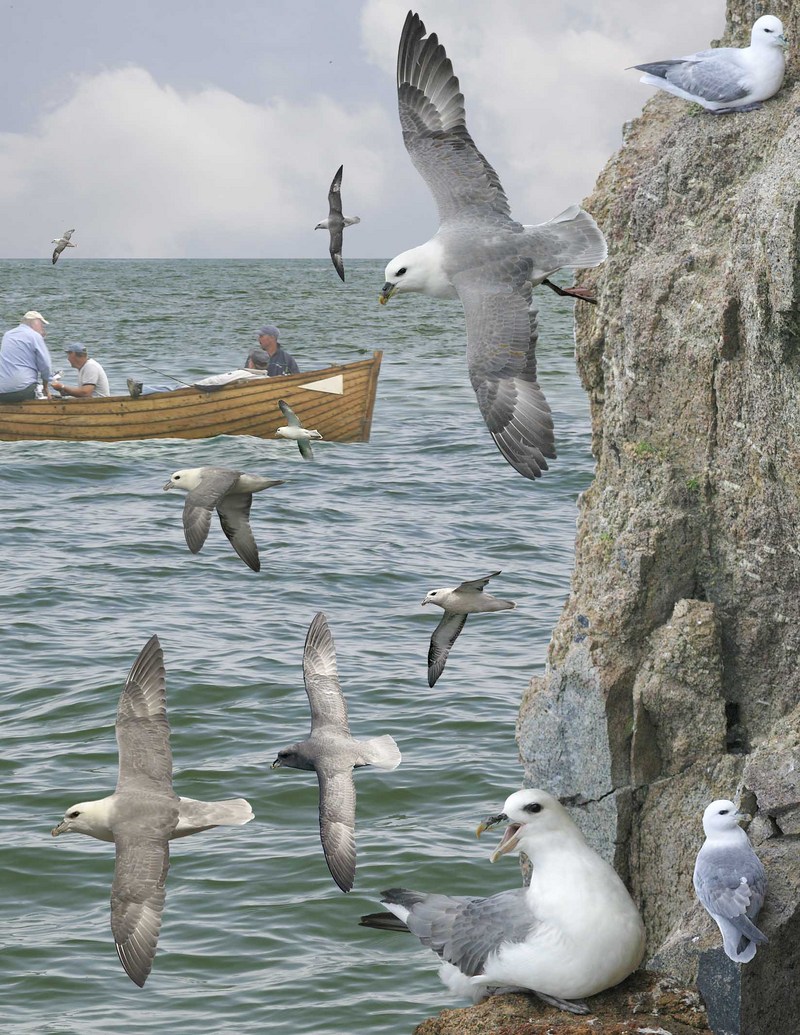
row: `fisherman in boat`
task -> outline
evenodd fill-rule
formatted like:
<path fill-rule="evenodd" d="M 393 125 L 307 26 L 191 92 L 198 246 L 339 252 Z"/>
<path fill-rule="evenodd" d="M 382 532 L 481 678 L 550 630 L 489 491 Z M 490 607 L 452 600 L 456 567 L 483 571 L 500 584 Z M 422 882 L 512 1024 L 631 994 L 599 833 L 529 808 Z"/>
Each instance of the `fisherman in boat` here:
<path fill-rule="evenodd" d="M 42 379 L 43 393 L 46 398 L 50 398 L 49 382 L 52 376 L 52 360 L 44 339 L 47 322 L 39 311 L 30 310 L 24 314 L 19 326 L 4 333 L 0 346 L 0 404 L 20 402 L 35 398 L 40 374 Z"/>
<path fill-rule="evenodd" d="M 268 375 L 273 377 L 282 375 L 299 373 L 299 368 L 293 357 L 278 344 L 280 331 L 275 325 L 267 324 L 260 329 L 258 335 L 259 348 L 268 356 L 267 371 Z M 260 350 L 255 350 L 249 354 L 245 364 L 248 368 L 253 366 L 252 357 Z"/>
<path fill-rule="evenodd" d="M 110 396 L 109 382 L 106 374 L 99 362 L 88 357 L 87 349 L 84 344 L 78 342 L 70 344 L 66 350 L 68 361 L 72 367 L 78 371 L 78 387 L 68 386 L 59 381 L 51 381 L 51 388 L 66 397 L 80 399 L 106 397 Z"/>

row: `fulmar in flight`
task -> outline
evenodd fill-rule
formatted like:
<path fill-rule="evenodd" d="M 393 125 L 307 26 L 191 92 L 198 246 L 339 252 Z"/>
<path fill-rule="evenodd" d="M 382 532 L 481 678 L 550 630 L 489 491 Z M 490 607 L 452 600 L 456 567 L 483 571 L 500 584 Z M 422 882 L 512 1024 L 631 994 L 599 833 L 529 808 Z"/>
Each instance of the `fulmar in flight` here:
<path fill-rule="evenodd" d="M 311 711 L 311 730 L 307 739 L 278 752 L 271 768 L 286 767 L 316 772 L 319 785 L 319 819 L 320 835 L 326 863 L 337 885 L 345 892 L 350 891 L 354 885 L 356 861 L 355 831 L 356 797 L 352 769 L 372 765 L 384 770 L 393 770 L 400 764 L 401 754 L 394 739 L 389 734 L 362 740 L 355 739 L 350 732 L 346 703 L 339 683 L 334 643 L 325 615 L 319 612 L 312 621 L 307 634 L 303 659 L 304 683 Z"/>
<path fill-rule="evenodd" d="M 588 299 L 585 290 L 557 288 L 548 278 L 558 270 L 597 266 L 608 254 L 604 237 L 593 218 L 575 204 L 544 224 L 528 226 L 515 222 L 497 173 L 475 145 L 466 127 L 464 101 L 451 63 L 434 33 L 428 35 L 418 15 L 409 12 L 400 38 L 397 71 L 399 113 L 404 142 L 413 163 L 431 190 L 438 208 L 440 224 L 437 234 L 425 243 L 399 255 L 387 264 L 380 302 L 404 292 L 420 292 L 438 298 L 460 298 L 466 316 L 468 373 L 485 423 L 505 459 L 524 477 L 535 478 L 548 468 L 546 460 L 556 457 L 551 411 L 536 377 L 537 316 L 531 308 L 533 287 L 544 282 L 562 294 Z"/>
<path fill-rule="evenodd" d="M 241 798 L 215 802 L 205 802 L 177 796 L 173 789 L 169 723 L 166 712 L 165 672 L 161 647 L 156 635 L 144 647 L 130 670 L 119 700 L 116 722 L 116 735 L 119 752 L 119 770 L 116 791 L 105 798 L 75 804 L 66 811 L 63 819 L 51 832 L 54 837 L 73 831 L 116 844 L 116 866 L 111 892 L 111 927 L 119 958 L 130 979 L 142 988 L 151 970 L 161 926 L 169 861 L 169 841 L 221 825 L 244 825 L 254 817 L 249 803 Z"/>
<path fill-rule="evenodd" d="M 56 246 L 52 255 L 52 264 L 55 264 L 63 251 L 68 247 L 73 248 L 78 246 L 71 242 L 71 235 L 75 232 L 74 228 L 69 230 L 65 230 L 62 236 L 52 241 Z"/>
<path fill-rule="evenodd" d="M 329 213 L 328 217 L 317 224 L 314 229 L 328 229 L 330 237 L 329 250 L 333 264 L 341 280 L 346 281 L 342 256 L 343 234 L 344 228 L 360 223 L 360 217 L 344 217 L 342 213 L 341 190 L 341 183 L 344 166 L 340 166 L 335 175 L 331 184 L 328 195 Z"/>
<path fill-rule="evenodd" d="M 192 553 L 199 553 L 209 533 L 212 512 L 216 509 L 222 529 L 236 552 L 246 565 L 256 572 L 260 571 L 260 559 L 249 521 L 253 492 L 283 484 L 283 480 L 274 480 L 221 467 L 207 466 L 176 471 L 163 486 L 164 492 L 177 487 L 187 492 L 183 515 L 183 524 L 186 543 Z"/>

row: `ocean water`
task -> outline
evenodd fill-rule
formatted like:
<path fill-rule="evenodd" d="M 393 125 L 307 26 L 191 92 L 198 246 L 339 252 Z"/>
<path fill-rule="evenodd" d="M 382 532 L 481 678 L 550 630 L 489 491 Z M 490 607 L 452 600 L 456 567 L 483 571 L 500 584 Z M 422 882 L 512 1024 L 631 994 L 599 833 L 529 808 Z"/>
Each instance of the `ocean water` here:
<path fill-rule="evenodd" d="M 0 307 L 5 328 L 31 307 L 46 314 L 53 361 L 75 382 L 62 350 L 69 341 L 85 341 L 120 392 L 127 376 L 162 382 L 167 374 L 186 381 L 241 364 L 260 324 L 272 320 L 303 371 L 384 351 L 370 444 L 315 443 L 316 463 L 303 463 L 294 444 L 241 437 L 125 443 L 1 443 L 0 530 L 4 675 L 0 698 L 2 1031 L 18 1033 L 275 1033 L 345 1035 L 402 1035 L 435 1011 L 458 1004 L 437 980 L 438 959 L 410 936 L 360 928 L 358 917 L 379 908 L 379 890 L 396 886 L 460 894 L 489 894 L 520 884 L 515 861 L 488 862 L 497 837 L 474 838 L 475 826 L 522 783 L 513 728 L 528 678 L 542 670 L 549 634 L 570 588 L 577 496 L 592 475 L 588 408 L 573 365 L 572 304 L 540 288 L 539 376 L 554 412 L 559 458 L 536 485 L 516 474 L 497 451 L 480 417 L 466 371 L 463 313 L 459 304 L 405 296 L 379 307 L 383 262 L 349 261 L 343 286 L 328 261 L 90 261 L 69 256 L 53 268 L 47 261 L 0 261 Z M 139 650 L 154 632 L 164 648 L 176 791 L 195 798 L 247 797 L 257 818 L 244 828 L 221 828 L 173 842 L 163 925 L 153 971 L 143 990 L 128 980 L 117 959 L 108 921 L 114 847 L 79 835 L 49 836 L 68 805 L 112 793 L 116 779 L 114 720 L 120 688 Z M 314 774 L 269 768 L 279 749 L 306 735 L 310 721 L 300 666 L 306 629 L 317 610 L 329 616 L 354 735 L 393 734 L 404 758 L 395 772 L 358 771 L 357 873 L 354 891 L 342 895 L 328 874 L 319 842 Z M 285 485 L 254 496 L 251 523 L 263 557 L 260 575 L 247 570 L 215 522 L 199 556 L 186 550 L 181 527 L 182 494 L 161 492 L 173 469 L 215 463 L 285 479 Z M 426 649 L 441 612 L 419 606 L 427 590 L 499 571 L 488 589 L 517 603 L 516 611 L 470 618 L 435 689 L 426 685 Z"/>

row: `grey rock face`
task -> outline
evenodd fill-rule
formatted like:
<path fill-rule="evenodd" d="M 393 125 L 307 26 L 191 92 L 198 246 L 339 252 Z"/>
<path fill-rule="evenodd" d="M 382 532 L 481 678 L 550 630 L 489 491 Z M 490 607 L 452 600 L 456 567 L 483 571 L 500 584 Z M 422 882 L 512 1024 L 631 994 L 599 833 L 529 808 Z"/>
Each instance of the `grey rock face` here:
<path fill-rule="evenodd" d="M 609 239 L 609 260 L 581 281 L 598 292 L 598 307 L 576 307 L 578 365 L 592 404 L 596 480 L 580 501 L 573 591 L 552 637 L 546 673 L 533 679 L 521 708 L 518 737 L 528 783 L 549 787 L 571 803 L 595 832 L 595 843 L 627 878 L 645 917 L 652 964 L 701 989 L 715 1031 L 751 1035 L 795 1030 L 800 1008 L 800 984 L 792 975 L 800 950 L 800 665 L 800 91 L 796 47 L 784 90 L 758 112 L 713 117 L 667 95 L 656 96 L 626 132 L 623 148 L 609 163 L 587 205 Z M 703 807 L 719 796 L 742 800 L 755 817 L 749 834 L 768 872 L 769 888 L 759 923 L 770 939 L 752 963 L 728 973 L 714 925 L 694 899 L 690 873 L 702 839 Z M 753 20 L 752 4 L 729 0 L 729 43 L 742 44 Z M 800 2 L 785 0 L 770 6 L 791 39 L 800 39 Z"/>

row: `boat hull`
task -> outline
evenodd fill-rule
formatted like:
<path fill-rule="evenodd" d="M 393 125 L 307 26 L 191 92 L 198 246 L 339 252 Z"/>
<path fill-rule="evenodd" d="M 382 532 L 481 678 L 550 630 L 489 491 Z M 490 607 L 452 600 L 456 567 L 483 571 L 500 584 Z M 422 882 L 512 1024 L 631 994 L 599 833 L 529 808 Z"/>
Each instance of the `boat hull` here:
<path fill-rule="evenodd" d="M 132 398 L 125 396 L 80 400 L 35 400 L 0 406 L 0 441 L 43 440 L 87 441 L 118 441 L 159 438 L 201 439 L 222 435 L 249 435 L 264 438 L 276 438 L 276 429 L 287 424 L 277 404 L 283 398 L 297 415 L 304 427 L 318 430 L 324 439 L 337 442 L 368 441 L 382 355 L 378 350 L 369 359 L 303 373 L 270 378 L 255 378 L 206 389 L 191 387 Z"/>

